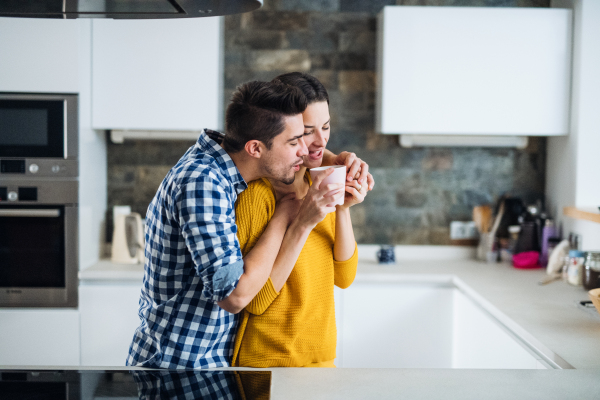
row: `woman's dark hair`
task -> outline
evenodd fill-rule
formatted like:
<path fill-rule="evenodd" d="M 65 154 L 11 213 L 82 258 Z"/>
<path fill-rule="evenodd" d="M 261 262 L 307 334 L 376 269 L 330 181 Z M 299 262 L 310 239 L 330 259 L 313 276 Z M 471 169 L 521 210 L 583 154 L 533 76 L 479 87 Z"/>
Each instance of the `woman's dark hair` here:
<path fill-rule="evenodd" d="M 243 84 L 236 89 L 226 110 L 225 123 L 225 136 L 223 140 L 223 147 L 226 151 L 234 153 L 241 151 L 249 140 L 258 140 L 262 142 L 270 149 L 274 138 L 285 130 L 285 116 L 291 116 L 303 113 L 308 105 L 307 100 L 300 89 L 291 87 L 281 82 L 269 82 L 251 81 Z"/>
<path fill-rule="evenodd" d="M 273 79 L 273 83 L 278 81 L 290 86 L 299 88 L 306 97 L 309 105 L 315 102 L 326 101 L 329 105 L 329 99 L 328 94 L 325 88 L 319 80 L 313 76 L 306 73 L 298 72 L 292 72 L 290 73 L 282 74 Z"/>

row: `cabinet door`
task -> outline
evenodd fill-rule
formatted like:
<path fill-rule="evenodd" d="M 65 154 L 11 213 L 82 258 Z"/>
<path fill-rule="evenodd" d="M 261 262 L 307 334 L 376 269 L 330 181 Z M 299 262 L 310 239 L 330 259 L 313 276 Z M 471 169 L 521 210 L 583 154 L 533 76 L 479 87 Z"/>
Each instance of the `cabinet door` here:
<path fill-rule="evenodd" d="M 0 91 L 11 92 L 50 92 L 73 93 L 78 92 L 78 41 L 80 24 L 75 20 L 33 19 L 21 18 L 0 18 Z"/>
<path fill-rule="evenodd" d="M 139 326 L 140 322 L 138 315 L 141 282 L 136 284 L 102 285 L 81 284 L 79 295 L 81 319 L 81 365 L 86 366 L 124 366 L 135 329 Z"/>
<path fill-rule="evenodd" d="M 0 365 L 43 366 L 78 366 L 80 362 L 79 312 L 75 310 L 57 310 L 19 309 L 11 310 L 5 309 L 0 311 Z"/>
<path fill-rule="evenodd" d="M 466 368 L 473 369 L 477 368 L 492 369 L 536 369 L 545 368 L 544 363 L 518 343 L 512 336 L 490 317 L 485 314 L 476 304 L 459 291 L 455 289 L 454 296 L 454 327 L 453 350 L 453 368 Z"/>
<path fill-rule="evenodd" d="M 504 135 L 537 136 L 566 135 L 569 130 L 570 88 L 571 70 L 572 12 L 568 9 L 487 7 L 420 7 L 386 6 L 380 15 L 378 63 L 379 74 L 378 113 L 378 131 L 387 134 L 462 135 Z"/>
<path fill-rule="evenodd" d="M 97 129 L 169 130 L 199 130 L 203 128 L 220 128 L 221 88 L 221 18 L 193 18 L 170 20 L 94 20 L 92 49 L 93 55 L 92 81 L 93 93 L 93 126 Z"/>
<path fill-rule="evenodd" d="M 343 291 L 343 304 L 341 308 L 341 320 L 343 332 L 338 347 L 343 357 L 343 367 L 350 368 L 450 368 L 452 363 L 452 288 L 438 287 L 427 285 L 374 282 L 355 282 L 351 287 Z M 340 329 L 340 321 L 338 317 L 338 329 Z"/>

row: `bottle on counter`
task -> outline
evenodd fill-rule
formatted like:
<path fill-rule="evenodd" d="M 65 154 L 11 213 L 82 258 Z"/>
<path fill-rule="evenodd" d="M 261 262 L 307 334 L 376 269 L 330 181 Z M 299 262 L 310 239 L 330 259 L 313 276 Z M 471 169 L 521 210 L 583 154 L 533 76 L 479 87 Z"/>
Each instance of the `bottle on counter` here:
<path fill-rule="evenodd" d="M 588 251 L 586 257 L 583 268 L 582 283 L 583 287 L 587 290 L 591 290 L 596 288 L 600 288 L 600 251 Z"/>
<path fill-rule="evenodd" d="M 549 238 L 558 236 L 558 231 L 555 225 L 553 220 L 549 218 L 545 220 L 544 225 L 542 232 L 541 249 L 540 259 L 540 263 L 543 267 L 547 267 L 548 259 L 550 253 L 549 248 Z"/>
<path fill-rule="evenodd" d="M 576 250 L 569 250 L 569 262 L 567 272 L 567 282 L 575 286 L 582 286 L 583 265 L 584 267 L 585 257 L 586 253 L 582 251 Z"/>
<path fill-rule="evenodd" d="M 515 254 L 515 251 L 517 243 L 521 229 L 521 225 L 512 225 L 508 227 L 509 236 L 508 249 L 509 250 L 511 254 Z"/>

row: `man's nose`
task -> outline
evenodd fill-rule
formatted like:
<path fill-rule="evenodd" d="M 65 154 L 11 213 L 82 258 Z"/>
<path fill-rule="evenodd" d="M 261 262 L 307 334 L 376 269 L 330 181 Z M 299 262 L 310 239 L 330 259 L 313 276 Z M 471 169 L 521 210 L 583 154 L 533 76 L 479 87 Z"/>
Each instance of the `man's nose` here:
<path fill-rule="evenodd" d="M 300 138 L 299 139 L 299 145 L 298 154 L 297 152 L 298 157 L 302 157 L 308 155 L 309 153 L 305 142 L 303 137 L 302 137 Z"/>

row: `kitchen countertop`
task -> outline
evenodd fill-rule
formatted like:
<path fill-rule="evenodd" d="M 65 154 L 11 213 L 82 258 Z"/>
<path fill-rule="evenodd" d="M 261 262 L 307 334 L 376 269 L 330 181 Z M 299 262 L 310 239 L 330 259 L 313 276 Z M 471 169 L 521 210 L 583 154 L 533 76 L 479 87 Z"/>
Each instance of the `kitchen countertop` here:
<path fill-rule="evenodd" d="M 403 247 L 396 248 L 397 264 L 379 266 L 374 259 L 374 246 L 359 246 L 359 263 L 356 281 L 392 281 L 410 283 L 453 285 L 464 292 L 501 322 L 527 339 L 531 339 L 542 350 L 549 350 L 576 369 L 520 370 L 434 369 L 357 369 L 349 368 L 327 369 L 272 368 L 272 399 L 342 399 L 346 400 L 374 398 L 381 399 L 395 399 L 399 398 L 422 399 L 440 398 L 449 399 L 538 399 L 542 398 L 571 399 L 597 399 L 600 392 L 600 315 L 579 308 L 576 302 L 587 299 L 587 293 L 580 287 L 573 287 L 560 280 L 541 287 L 537 282 L 546 276 L 544 269 L 518 270 L 506 264 L 493 264 L 454 257 L 445 257 L 422 251 L 417 252 L 435 256 L 436 260 L 411 259 L 403 256 Z M 120 265 L 102 261 L 80 273 L 81 284 L 108 283 L 142 283 L 143 265 Z M 93 370 L 98 368 L 72 367 L 81 370 Z M 109 370 L 130 370 L 126 366 Z M 70 368 L 54 367 L 62 370 Z"/>
<path fill-rule="evenodd" d="M 557 281 L 541 286 L 537 283 L 546 276 L 544 269 L 518 270 L 505 263 L 488 263 L 467 259 L 456 258 L 432 260 L 409 260 L 402 257 L 403 246 L 396 248 L 397 264 L 382 265 L 375 263 L 373 246 L 360 246 L 358 272 L 356 281 L 399 281 L 407 283 L 437 283 L 443 285 L 454 285 L 462 290 L 508 328 L 530 342 L 542 352 L 558 355 L 556 362 L 564 368 L 600 368 L 600 314 L 580 308 L 577 302 L 588 299 L 587 293 L 580 287 L 574 287 L 562 281 Z M 80 272 L 80 279 L 84 284 L 96 281 L 141 283 L 143 275 L 142 264 L 132 265 L 114 264 L 108 261 L 102 261 Z"/>

